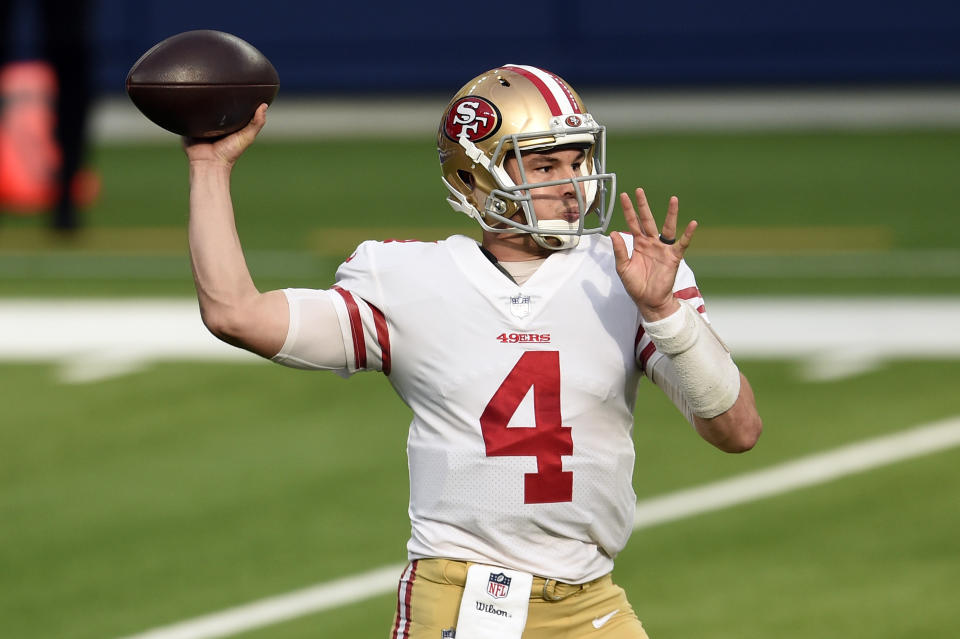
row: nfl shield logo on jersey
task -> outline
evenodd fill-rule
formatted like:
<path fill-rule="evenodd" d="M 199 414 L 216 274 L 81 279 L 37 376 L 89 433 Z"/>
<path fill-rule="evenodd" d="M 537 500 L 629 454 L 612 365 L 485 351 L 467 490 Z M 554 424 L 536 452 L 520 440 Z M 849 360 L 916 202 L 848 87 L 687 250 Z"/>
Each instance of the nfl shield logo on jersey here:
<path fill-rule="evenodd" d="M 441 639 L 455 639 L 456 635 L 455 629 L 441 629 Z"/>
<path fill-rule="evenodd" d="M 530 296 L 519 295 L 514 297 L 510 297 L 511 309 L 511 313 L 516 317 L 521 319 L 527 316 L 530 311 Z"/>
<path fill-rule="evenodd" d="M 487 593 L 493 597 L 499 599 L 508 596 L 511 579 L 501 572 L 490 574 L 487 586 Z"/>

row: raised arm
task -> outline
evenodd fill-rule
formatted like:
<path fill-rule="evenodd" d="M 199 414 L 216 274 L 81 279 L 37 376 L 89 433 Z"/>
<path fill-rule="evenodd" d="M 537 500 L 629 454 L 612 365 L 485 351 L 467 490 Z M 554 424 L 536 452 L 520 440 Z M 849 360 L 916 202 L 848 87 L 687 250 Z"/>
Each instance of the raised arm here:
<path fill-rule="evenodd" d="M 621 203 L 628 228 L 633 240 L 633 252 L 628 254 L 624 241 L 617 232 L 611 235 L 619 274 L 626 289 L 636 303 L 643 319 L 644 328 L 659 351 L 670 360 L 676 385 L 690 411 L 695 428 L 706 441 L 727 452 L 742 452 L 754 446 L 762 431 L 762 422 L 757 411 L 753 391 L 748 381 L 737 368 L 725 346 L 692 307 L 682 303 L 673 296 L 673 289 L 680 263 L 697 227 L 697 222 L 691 221 L 681 235 L 677 235 L 678 199 L 671 198 L 662 231 L 658 232 L 656 223 L 642 189 L 636 189 L 637 211 L 628 196 L 622 193 Z"/>
<path fill-rule="evenodd" d="M 282 291 L 258 292 L 247 267 L 236 228 L 230 190 L 230 177 L 234 164 L 252 143 L 266 122 L 266 104 L 260 106 L 249 124 L 235 133 L 215 141 L 184 139 L 184 149 L 189 161 L 190 195 L 189 243 L 193 273 L 203 322 L 212 333 L 224 341 L 266 357 L 273 357 L 283 346 L 289 322 L 286 297 Z"/>

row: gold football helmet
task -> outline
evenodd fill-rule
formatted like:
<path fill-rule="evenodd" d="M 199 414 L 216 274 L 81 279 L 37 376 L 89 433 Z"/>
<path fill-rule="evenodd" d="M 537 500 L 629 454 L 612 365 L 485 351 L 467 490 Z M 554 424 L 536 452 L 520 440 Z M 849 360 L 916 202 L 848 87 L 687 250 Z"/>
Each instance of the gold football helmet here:
<path fill-rule="evenodd" d="M 605 172 L 605 130 L 586 110 L 579 96 L 564 80 L 545 70 L 530 66 L 507 64 L 479 75 L 464 86 L 447 105 L 438 132 L 438 151 L 442 169 L 442 180 L 451 193 L 447 199 L 452 208 L 476 220 L 486 230 L 499 233 L 530 233 L 539 246 L 549 249 L 563 249 L 575 247 L 581 234 L 605 233 L 610 220 L 616 187 L 614 174 Z M 578 177 L 539 183 L 529 183 L 523 169 L 522 152 L 541 151 L 561 147 L 581 147 L 587 152 Z M 577 221 L 537 220 L 530 190 L 564 183 L 572 183 L 581 213 Z M 504 170 L 504 160 L 511 156 L 517 157 L 521 180 L 518 185 Z"/>

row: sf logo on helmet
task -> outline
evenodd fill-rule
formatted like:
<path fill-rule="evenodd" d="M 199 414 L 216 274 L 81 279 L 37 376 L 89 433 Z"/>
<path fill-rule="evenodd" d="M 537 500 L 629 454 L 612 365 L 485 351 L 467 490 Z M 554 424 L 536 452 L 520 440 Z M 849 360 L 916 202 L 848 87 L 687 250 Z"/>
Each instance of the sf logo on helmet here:
<path fill-rule="evenodd" d="M 499 112 L 493 104 L 484 98 L 472 96 L 461 98 L 451 105 L 446 117 L 444 125 L 444 133 L 450 139 L 456 141 L 461 136 L 475 142 L 486 138 L 494 134 L 499 128 L 501 121 Z"/>

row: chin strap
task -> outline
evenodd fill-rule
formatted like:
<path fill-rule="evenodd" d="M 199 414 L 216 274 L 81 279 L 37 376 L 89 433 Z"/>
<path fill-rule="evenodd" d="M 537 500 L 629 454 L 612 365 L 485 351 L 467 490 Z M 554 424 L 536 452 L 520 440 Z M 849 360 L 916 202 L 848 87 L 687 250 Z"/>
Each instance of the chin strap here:
<path fill-rule="evenodd" d="M 441 180 L 450 193 L 446 199 L 449 205 L 456 211 L 464 214 L 473 219 L 479 219 L 479 213 L 476 209 L 467 199 L 465 195 L 451 185 L 445 178 L 441 176 Z"/>
<path fill-rule="evenodd" d="M 516 186 L 514 182 L 503 168 L 499 166 L 491 164 L 489 159 L 474 143 L 464 136 L 461 136 L 458 140 L 459 144 L 464 148 L 466 154 L 472 161 L 481 166 L 498 179 L 502 184 L 510 186 Z"/>
<path fill-rule="evenodd" d="M 580 235 L 566 234 L 532 233 L 532 237 L 537 244 L 542 247 L 551 250 L 561 250 L 573 248 L 578 245 L 580 239 Z M 544 220 L 537 223 L 537 228 L 545 231 L 556 230 L 569 230 L 573 231 L 578 229 L 579 223 L 568 222 L 561 220 Z"/>

